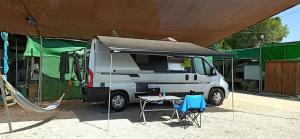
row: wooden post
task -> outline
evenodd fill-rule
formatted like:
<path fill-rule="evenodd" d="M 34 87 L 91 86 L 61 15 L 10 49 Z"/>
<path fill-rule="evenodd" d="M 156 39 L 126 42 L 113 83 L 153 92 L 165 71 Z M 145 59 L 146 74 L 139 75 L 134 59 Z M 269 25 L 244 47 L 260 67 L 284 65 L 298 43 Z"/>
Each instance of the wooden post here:
<path fill-rule="evenodd" d="M 17 38 L 15 38 L 15 59 L 16 63 L 15 67 L 16 65 L 15 69 L 16 67 L 15 72 L 15 86 L 17 86 L 18 82 L 18 56 L 17 58 L 18 54 L 17 40 Z"/>
<path fill-rule="evenodd" d="M 4 82 L 3 77 L 0 77 L 0 85 L 2 97 L 5 111 L 6 116 L 8 125 L 9 127 L 9 131 L 10 133 L 13 132 L 11 123 L 10 116 L 7 103 L 6 98 L 6 90 L 4 88 Z M 1 74 L 0 76 L 2 76 Z"/>

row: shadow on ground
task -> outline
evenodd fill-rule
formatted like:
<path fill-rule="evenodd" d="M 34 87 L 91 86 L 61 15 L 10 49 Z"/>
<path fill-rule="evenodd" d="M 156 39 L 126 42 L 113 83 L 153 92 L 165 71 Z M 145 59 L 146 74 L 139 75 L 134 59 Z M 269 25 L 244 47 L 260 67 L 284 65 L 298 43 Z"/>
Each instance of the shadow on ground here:
<path fill-rule="evenodd" d="M 42 121 L 49 118 L 54 119 L 79 119 L 80 122 L 88 121 L 101 120 L 107 120 L 107 109 L 106 105 L 102 104 L 81 103 L 80 101 L 64 101 L 58 109 L 48 113 L 37 113 L 25 110 L 17 105 L 9 108 L 10 113 L 12 122 L 31 121 Z M 110 119 L 127 119 L 133 123 L 140 122 L 139 119 L 140 111 L 140 107 L 138 103 L 134 103 L 128 105 L 126 109 L 122 112 L 111 112 Z M 174 111 L 161 111 L 159 112 L 146 112 L 146 120 L 150 122 L 153 121 L 166 121 L 166 117 L 170 117 Z M 231 109 L 225 109 L 217 107 L 208 106 L 206 113 L 224 112 L 231 112 Z M 168 104 L 164 105 L 151 104 L 145 108 L 172 108 L 172 105 Z M 0 123 L 6 123 L 6 119 L 3 107 L 2 106 L 0 113 Z"/>
<path fill-rule="evenodd" d="M 13 129 L 14 134 L 16 132 L 17 132 L 26 130 L 34 128 L 42 125 L 47 123 L 53 119 L 53 117 L 49 117 L 51 118 L 48 118 L 37 123 L 32 125 L 17 129 Z M 11 132 L 3 132 L 5 133 L 0 133 L 3 134 L 7 134 Z"/>

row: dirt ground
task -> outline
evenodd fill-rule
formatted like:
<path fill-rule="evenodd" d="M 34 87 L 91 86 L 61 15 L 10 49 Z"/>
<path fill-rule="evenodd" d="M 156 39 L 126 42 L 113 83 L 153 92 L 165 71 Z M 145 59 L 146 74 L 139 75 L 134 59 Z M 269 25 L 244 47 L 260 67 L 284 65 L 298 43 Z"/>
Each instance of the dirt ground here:
<path fill-rule="evenodd" d="M 300 101 L 287 100 L 287 99 L 236 93 L 235 92 L 234 99 L 235 112 L 233 121 L 233 114 L 231 110 L 231 96 L 225 100 L 223 105 L 218 107 L 209 107 L 202 116 L 202 129 L 192 125 L 186 129 L 182 128 L 176 119 L 168 120 L 172 112 L 154 112 L 146 113 L 147 124 L 143 125 L 138 121 L 139 111 L 139 104 L 130 104 L 124 112 L 115 113 L 111 113 L 111 120 L 109 124 L 109 131 L 107 131 L 107 116 L 105 106 L 100 104 L 94 104 L 82 103 L 79 101 L 64 101 L 59 109 L 49 113 L 35 113 L 24 110 L 17 106 L 10 107 L 11 116 L 14 133 L 8 133 L 8 126 L 5 118 L 3 106 L 0 107 L 0 138 L 14 139 L 19 138 L 28 138 L 45 139 L 49 138 L 53 139 L 70 138 L 157 138 L 246 138 L 300 138 Z"/>

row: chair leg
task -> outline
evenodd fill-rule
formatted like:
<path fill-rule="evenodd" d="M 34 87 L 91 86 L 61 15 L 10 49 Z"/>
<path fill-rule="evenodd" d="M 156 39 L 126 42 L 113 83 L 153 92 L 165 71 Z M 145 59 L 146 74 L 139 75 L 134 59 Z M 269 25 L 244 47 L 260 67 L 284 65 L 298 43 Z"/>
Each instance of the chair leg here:
<path fill-rule="evenodd" d="M 200 111 L 200 129 L 202 125 L 201 121 L 202 123 L 202 119 L 201 115 L 202 115 Z"/>
<path fill-rule="evenodd" d="M 190 113 L 188 116 L 189 119 L 190 117 L 191 122 L 196 125 L 200 128 L 201 128 L 201 113 Z M 198 121 L 198 116 L 200 119 L 200 121 Z"/>
<path fill-rule="evenodd" d="M 186 113 L 185 115 L 184 113 L 182 120 L 181 118 L 181 122 L 182 124 L 184 129 L 188 128 L 187 127 L 187 119 L 188 113 Z"/>
<path fill-rule="evenodd" d="M 173 118 L 175 114 L 175 111 L 177 110 L 174 110 L 170 119 L 174 119 Z"/>
<path fill-rule="evenodd" d="M 178 111 L 176 109 L 175 113 L 176 111 L 176 115 L 179 122 L 180 120 L 180 119 Z"/>

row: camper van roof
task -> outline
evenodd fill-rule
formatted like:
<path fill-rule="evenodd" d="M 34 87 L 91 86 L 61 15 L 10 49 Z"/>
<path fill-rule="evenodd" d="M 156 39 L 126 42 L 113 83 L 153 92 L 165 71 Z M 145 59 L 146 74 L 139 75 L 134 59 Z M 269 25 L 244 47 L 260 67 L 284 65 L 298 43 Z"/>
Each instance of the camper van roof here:
<path fill-rule="evenodd" d="M 103 44 L 108 47 L 111 52 L 116 53 L 120 52 L 121 53 L 147 54 L 148 55 L 163 55 L 184 56 L 192 57 L 195 56 L 213 56 L 228 57 L 232 57 L 232 55 L 230 54 L 221 52 L 200 46 L 192 43 L 184 42 L 165 41 L 159 40 L 153 40 L 137 39 L 129 38 L 115 37 L 101 36 L 97 36 L 98 40 Z"/>

